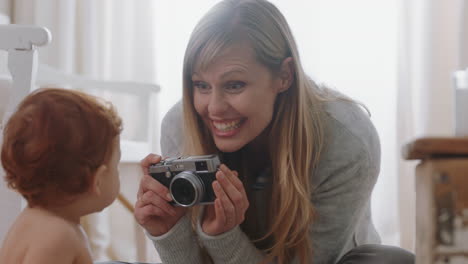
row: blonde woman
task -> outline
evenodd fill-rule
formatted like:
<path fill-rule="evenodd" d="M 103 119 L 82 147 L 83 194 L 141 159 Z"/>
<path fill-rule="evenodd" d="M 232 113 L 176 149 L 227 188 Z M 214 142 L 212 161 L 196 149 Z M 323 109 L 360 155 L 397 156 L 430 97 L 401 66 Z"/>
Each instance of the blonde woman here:
<path fill-rule="evenodd" d="M 172 205 L 168 188 L 148 175 L 142 178 L 134 215 L 152 240 L 164 263 L 414 263 L 413 255 L 398 248 L 379 246 L 379 237 L 372 223 L 370 204 L 371 192 L 379 174 L 380 162 L 380 148 L 378 136 L 366 112 L 358 105 L 344 96 L 316 85 L 304 72 L 293 36 L 283 16 L 274 5 L 264 0 L 225 0 L 216 5 L 203 17 L 194 30 L 186 50 L 183 73 L 183 102 L 174 106 L 163 120 L 161 141 L 163 156 L 219 154 L 222 163 L 212 186 L 216 196 L 215 203 L 190 209 Z M 143 169 L 146 173 L 150 164 L 162 161 L 160 156 L 151 154 L 141 162 Z"/>

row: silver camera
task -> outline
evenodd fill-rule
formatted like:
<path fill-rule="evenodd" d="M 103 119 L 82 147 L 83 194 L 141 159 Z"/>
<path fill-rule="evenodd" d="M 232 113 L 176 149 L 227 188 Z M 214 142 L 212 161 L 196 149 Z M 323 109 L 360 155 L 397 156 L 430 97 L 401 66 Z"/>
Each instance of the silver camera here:
<path fill-rule="evenodd" d="M 190 207 L 199 204 L 208 204 L 213 203 L 216 197 L 212 188 L 212 182 L 216 180 L 215 176 L 220 164 L 220 161 L 217 155 L 206 155 L 202 156 L 194 156 L 166 159 L 156 164 L 152 164 L 149 168 L 149 175 L 168 188 L 175 204 L 184 207 Z"/>

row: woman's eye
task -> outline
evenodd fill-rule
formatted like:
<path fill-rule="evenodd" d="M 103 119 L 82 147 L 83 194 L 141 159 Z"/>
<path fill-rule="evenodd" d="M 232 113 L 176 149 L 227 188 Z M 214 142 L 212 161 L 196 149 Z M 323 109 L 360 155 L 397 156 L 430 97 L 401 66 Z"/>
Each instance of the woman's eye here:
<path fill-rule="evenodd" d="M 197 89 L 198 91 L 202 93 L 206 93 L 209 92 L 210 88 L 211 87 L 207 84 L 203 82 L 202 82 L 197 81 L 193 82 L 193 88 Z"/>
<path fill-rule="evenodd" d="M 226 85 L 226 89 L 229 91 L 234 92 L 240 91 L 241 89 L 245 87 L 245 83 L 241 82 L 231 82 Z"/>

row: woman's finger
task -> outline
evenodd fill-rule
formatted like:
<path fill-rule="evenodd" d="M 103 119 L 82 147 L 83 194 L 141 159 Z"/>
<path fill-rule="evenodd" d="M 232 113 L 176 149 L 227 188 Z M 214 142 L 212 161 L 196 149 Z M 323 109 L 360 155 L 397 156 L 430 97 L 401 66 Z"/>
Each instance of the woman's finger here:
<path fill-rule="evenodd" d="M 226 217 L 225 212 L 220 199 L 218 198 L 219 199 L 215 199 L 215 203 L 214 206 L 216 218 L 217 224 L 217 228 L 219 229 L 223 229 L 227 221 L 226 222 Z"/>
<path fill-rule="evenodd" d="M 240 196 L 235 195 L 231 196 L 231 192 L 228 192 L 228 194 L 234 201 L 232 202 L 239 204 L 239 205 L 241 209 L 238 215 L 241 218 L 243 218 L 244 215 L 249 206 L 249 202 L 247 196 L 244 186 L 241 180 L 239 179 L 237 171 L 230 170 L 226 165 L 222 164 L 220 167 L 220 170 L 225 173 L 228 177 L 227 178 L 231 183 L 241 194 Z M 240 219 L 241 223 L 244 220 Z M 224 184 L 223 187 L 224 189 Z"/>
<path fill-rule="evenodd" d="M 242 194 L 245 199 L 244 200 L 244 205 L 245 211 L 248 209 L 249 205 L 248 197 L 243 183 L 239 178 L 237 171 L 233 171 L 233 173 L 235 177 L 233 177 L 233 183 L 236 187 Z"/>
<path fill-rule="evenodd" d="M 135 217 L 140 224 L 145 225 L 149 219 L 150 220 L 153 216 L 165 217 L 169 216 L 168 214 L 161 209 L 150 204 L 148 204 L 144 206 L 135 211 Z"/>
<path fill-rule="evenodd" d="M 146 206 L 146 205 L 150 204 L 160 209 L 166 213 L 173 216 L 176 216 L 177 214 L 174 207 L 172 206 L 164 199 L 157 194 L 151 191 L 146 191 L 143 195 L 139 201 L 137 202 L 137 206 L 142 207 Z"/>
<path fill-rule="evenodd" d="M 145 177 L 145 175 L 148 175 L 149 166 L 152 164 L 157 163 L 161 160 L 161 157 L 155 154 L 148 154 L 145 158 L 140 161 L 140 166 L 142 170 L 143 176 L 142 180 L 140 182 L 139 189 L 137 193 L 137 198 L 138 200 L 142 194 L 146 191 L 145 188 L 141 188 L 144 187 L 145 185 L 146 184 L 142 181 Z"/>
<path fill-rule="evenodd" d="M 220 201 L 224 212 L 225 218 L 224 224 L 228 226 L 233 226 L 235 225 L 237 221 L 236 214 L 236 209 L 235 207 L 221 186 L 217 180 L 213 184 L 214 189 L 216 196 Z"/>
<path fill-rule="evenodd" d="M 246 198 L 247 196 L 244 186 L 242 182 L 238 177 L 238 173 L 239 172 L 230 170 L 228 167 L 223 164 L 220 166 L 220 170 L 226 174 L 228 179 L 230 180 L 237 190 L 245 195 Z"/>
<path fill-rule="evenodd" d="M 140 182 L 140 187 L 138 191 L 137 198 L 139 199 L 145 192 L 150 191 L 151 191 L 157 194 L 162 197 L 167 201 L 172 201 L 172 198 L 169 192 L 169 189 L 165 186 L 150 176 L 148 175 L 143 175 L 143 177 Z"/>
<path fill-rule="evenodd" d="M 217 179 L 219 182 L 223 190 L 227 197 L 236 209 L 236 213 L 239 214 L 243 213 L 245 210 L 246 205 L 246 201 L 247 199 L 245 195 L 236 188 L 232 182 L 231 182 L 223 171 L 221 171 L 216 174 Z M 234 175 L 230 176 L 234 178 Z"/>
<path fill-rule="evenodd" d="M 238 173 L 235 171 L 233 171 L 233 177 L 230 178 L 231 181 L 236 188 L 241 192 L 245 194 L 245 196 L 247 196 L 245 190 L 243 182 L 239 179 Z"/>
<path fill-rule="evenodd" d="M 148 174 L 149 165 L 157 163 L 161 161 L 161 156 L 154 154 L 150 153 L 152 154 L 148 154 L 145 158 L 140 161 L 140 165 L 142 169 L 144 175 L 147 174 Z"/>

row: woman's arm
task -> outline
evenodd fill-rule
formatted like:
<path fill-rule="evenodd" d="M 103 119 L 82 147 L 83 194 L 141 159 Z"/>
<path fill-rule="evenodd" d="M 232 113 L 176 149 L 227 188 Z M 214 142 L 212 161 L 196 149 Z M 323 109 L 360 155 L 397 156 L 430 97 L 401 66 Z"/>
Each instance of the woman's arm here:
<path fill-rule="evenodd" d="M 158 252 L 163 263 L 168 264 L 172 263 L 176 264 L 181 263 L 186 263 L 203 264 L 201 250 L 191 225 L 191 221 L 187 215 L 178 220 L 179 221 L 170 231 L 163 235 L 158 237 L 154 237 L 147 233 L 147 236 L 152 240 L 155 247 Z"/>
<path fill-rule="evenodd" d="M 370 204 L 371 194 L 378 177 L 380 165 L 380 143 L 376 132 L 367 115 L 356 106 L 339 101 L 334 103 L 330 103 L 327 109 L 329 113 L 326 118 L 326 145 L 322 153 L 320 161 L 315 172 L 311 177 L 313 189 L 312 196 L 312 203 L 315 209 L 316 216 L 312 225 L 310 234 L 312 241 L 312 253 L 314 263 L 334 263 L 346 252 L 363 243 L 379 243 L 380 240 L 372 224 L 370 213 Z"/>
<path fill-rule="evenodd" d="M 185 215 L 166 233 L 160 236 L 151 236 L 148 232 L 147 235 L 152 241 L 161 258 L 162 262 L 166 264 L 172 263 L 176 264 L 181 263 L 203 263 L 201 248 L 195 233 L 192 227 L 190 217 Z M 163 157 L 174 157 L 179 156 L 182 145 L 182 106 L 180 101 L 177 104 L 173 106 L 162 120 L 161 129 L 161 148 Z"/>
<path fill-rule="evenodd" d="M 263 253 L 257 249 L 244 232 L 238 226 L 225 233 L 215 236 L 211 236 L 203 232 L 201 225 L 201 218 L 204 212 L 201 211 L 197 225 L 197 233 L 201 242 L 204 246 L 213 260 L 215 264 L 254 264 L 261 262 L 264 257 Z"/>
<path fill-rule="evenodd" d="M 197 231 L 198 239 L 203 245 L 215 263 L 231 264 L 238 263 L 246 264 L 253 263 L 258 263 L 262 258 L 262 254 L 242 231 L 239 227 L 233 229 L 218 236 L 210 236 L 204 233 L 199 222 Z M 196 263 L 201 260 L 199 256 L 200 248 L 196 240 L 196 236 L 193 232 L 188 216 L 174 227 L 174 232 L 170 231 L 170 236 L 161 240 L 153 240 L 158 251 L 165 264 L 166 262 L 162 257 L 168 255 L 173 256 L 177 253 L 171 249 L 176 248 L 179 253 L 179 257 L 186 258 L 185 253 L 190 252 L 191 257 L 190 261 L 185 263 Z M 183 141 L 182 136 L 182 104 L 179 102 L 172 107 L 163 119 L 161 127 L 161 144 L 162 152 L 164 156 L 172 157 L 180 155 L 180 152 Z M 176 233 L 183 233 L 183 239 L 174 238 Z M 172 261 L 166 263 L 183 263 L 182 261 L 174 262 Z M 176 239 L 174 244 L 169 240 Z M 204 214 L 201 211 L 200 217 Z"/>
<path fill-rule="evenodd" d="M 355 153 L 349 161 L 326 172 L 330 175 L 328 180 L 316 189 L 312 196 L 312 202 L 316 211 L 316 215 L 315 220 L 312 225 L 310 234 L 313 244 L 313 255 L 314 263 L 334 263 L 349 250 L 359 245 L 363 241 L 357 241 L 357 236 L 365 236 L 367 241 L 367 236 L 377 237 L 376 233 L 370 234 L 375 231 L 368 228 L 370 217 L 370 199 L 372 188 L 375 183 L 376 176 L 376 172 L 369 168 L 368 163 L 367 155 L 363 153 Z M 377 243 L 380 242 L 376 239 L 367 242 Z"/>

